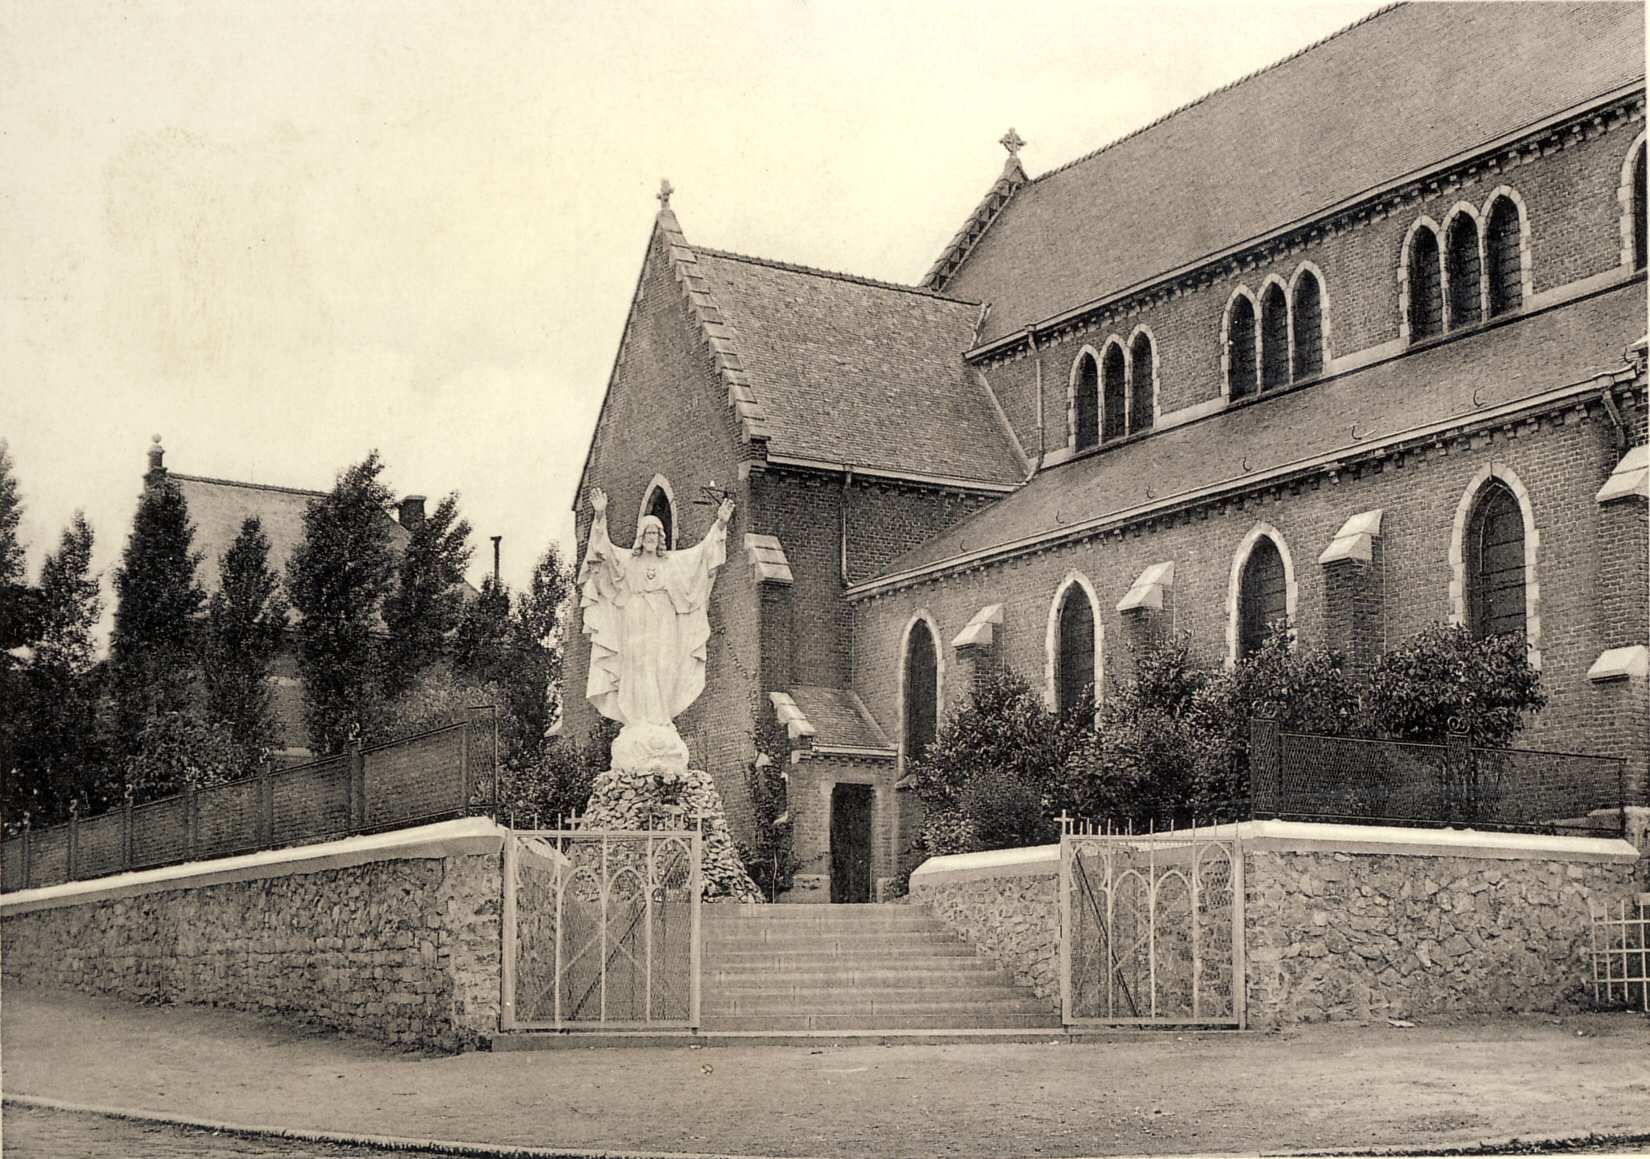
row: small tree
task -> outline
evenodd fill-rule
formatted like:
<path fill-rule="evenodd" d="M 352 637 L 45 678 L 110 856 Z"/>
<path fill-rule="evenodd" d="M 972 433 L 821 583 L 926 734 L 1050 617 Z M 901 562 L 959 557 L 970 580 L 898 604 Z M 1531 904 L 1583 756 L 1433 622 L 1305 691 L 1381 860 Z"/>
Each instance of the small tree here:
<path fill-rule="evenodd" d="M 241 752 L 226 725 L 206 721 L 193 711 L 179 711 L 150 716 L 141 735 L 138 751 L 125 762 L 124 775 L 135 801 L 144 802 L 181 793 L 185 788 L 199 788 L 229 780 L 248 771 Z"/>
<path fill-rule="evenodd" d="M 151 718 L 189 710 L 197 656 L 198 620 L 205 598 L 195 576 L 200 556 L 191 550 L 194 532 L 180 487 L 166 476 L 151 476 L 139 501 L 131 533 L 115 576 L 116 611 L 110 649 L 116 754 L 123 759 L 136 753 Z"/>
<path fill-rule="evenodd" d="M 748 846 L 740 844 L 739 851 L 747 873 L 762 892 L 772 900 L 792 886 L 797 865 L 793 851 L 793 831 L 786 768 L 790 747 L 788 734 L 771 711 L 763 713 L 761 701 L 753 695 L 750 708 L 754 723 L 753 754 L 745 769 L 745 782 L 752 805 L 753 823 L 752 843 Z"/>
<path fill-rule="evenodd" d="M 1456 727 L 1464 728 L 1478 745 L 1504 748 L 1529 718 L 1547 703 L 1539 672 L 1530 664 L 1527 643 L 1522 633 L 1475 639 L 1463 625 L 1434 625 L 1410 637 L 1381 657 L 1372 674 L 1366 699 L 1366 713 L 1374 727 L 1393 739 L 1439 743 Z"/>
<path fill-rule="evenodd" d="M 5 773 L 4 811 L 8 825 L 17 825 L 26 811 L 38 824 L 65 820 L 71 802 L 96 808 L 118 799 L 118 791 L 110 784 L 97 719 L 100 683 L 91 631 L 102 612 L 98 579 L 89 572 L 94 534 L 79 511 L 62 535 L 57 550 L 46 557 L 40 577 L 41 630 L 33 642 L 32 655 L 14 684 L 21 695 L 5 708 L 13 743 Z"/>
<path fill-rule="evenodd" d="M 269 565 L 269 544 L 257 517 L 249 517 L 219 562 L 220 582 L 208 605 L 208 630 L 203 669 L 208 719 L 226 729 L 236 754 L 235 764 L 246 775 L 256 770 L 267 751 L 279 741 L 272 691 L 268 681 L 270 664 L 279 650 L 288 615 L 278 577 Z"/>
<path fill-rule="evenodd" d="M 383 616 L 388 635 L 384 669 L 386 693 L 393 694 L 409 685 L 421 670 L 444 655 L 463 612 L 461 585 L 473 550 L 467 543 L 472 530 L 469 522 L 458 515 L 456 494 L 448 494 L 428 517 L 413 528 L 398 565 L 396 587 L 384 600 Z"/>
<path fill-rule="evenodd" d="M 331 492 L 310 502 L 304 516 L 305 537 L 287 562 L 287 585 L 293 608 L 300 614 L 300 671 L 305 691 L 305 719 L 312 743 L 321 753 L 340 751 L 354 729 L 369 729 L 377 707 L 382 668 L 379 643 L 380 611 L 395 574 L 386 507 L 391 495 L 379 478 L 384 467 L 376 450 L 341 474 Z"/>
<path fill-rule="evenodd" d="M 1182 634 L 1134 654 L 1130 676 L 1112 679 L 1101 713 L 1099 773 L 1084 786 L 1075 810 L 1079 815 L 1118 822 L 1137 821 L 1144 825 L 1200 812 L 1199 785 L 1207 759 L 1210 738 L 1199 730 L 1205 725 L 1193 708 L 1213 677 L 1193 657 L 1189 634 Z"/>

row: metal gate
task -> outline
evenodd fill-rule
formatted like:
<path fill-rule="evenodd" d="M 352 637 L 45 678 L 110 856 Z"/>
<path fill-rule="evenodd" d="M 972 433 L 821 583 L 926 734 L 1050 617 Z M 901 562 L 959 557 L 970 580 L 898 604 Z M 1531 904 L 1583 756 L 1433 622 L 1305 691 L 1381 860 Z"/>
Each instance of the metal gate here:
<path fill-rule="evenodd" d="M 1066 822 L 1062 825 L 1060 886 L 1062 1013 L 1066 1025 L 1246 1025 L 1243 928 L 1243 861 L 1241 844 L 1231 828 L 1135 834 Z"/>
<path fill-rule="evenodd" d="M 503 909 L 502 1028 L 506 1030 L 692 1030 L 700 1023 L 700 963 L 701 833 L 685 830 L 512 830 L 504 846 Z"/>

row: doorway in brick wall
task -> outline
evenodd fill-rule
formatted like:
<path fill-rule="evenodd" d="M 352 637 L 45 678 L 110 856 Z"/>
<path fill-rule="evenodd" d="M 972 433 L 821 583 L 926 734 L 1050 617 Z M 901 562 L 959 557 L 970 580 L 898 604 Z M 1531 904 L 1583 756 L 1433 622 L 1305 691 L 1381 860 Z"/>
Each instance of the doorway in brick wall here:
<path fill-rule="evenodd" d="M 831 901 L 835 903 L 858 903 L 871 901 L 871 867 L 873 803 L 873 786 L 861 784 L 835 784 L 832 789 L 830 842 L 831 854 Z"/>

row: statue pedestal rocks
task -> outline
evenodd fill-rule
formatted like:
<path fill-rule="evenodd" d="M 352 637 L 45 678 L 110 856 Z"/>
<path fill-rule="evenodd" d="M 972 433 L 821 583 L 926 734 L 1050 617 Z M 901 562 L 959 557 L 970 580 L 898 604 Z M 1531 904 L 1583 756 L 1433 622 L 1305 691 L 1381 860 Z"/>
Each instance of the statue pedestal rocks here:
<path fill-rule="evenodd" d="M 702 896 L 707 900 L 762 902 L 764 897 L 746 873 L 730 832 L 720 797 L 710 776 L 705 771 L 687 768 L 687 750 L 674 728 L 626 726 L 612 745 L 612 768 L 597 774 L 579 828 L 633 830 L 655 828 L 693 828 L 696 817 L 702 818 Z"/>

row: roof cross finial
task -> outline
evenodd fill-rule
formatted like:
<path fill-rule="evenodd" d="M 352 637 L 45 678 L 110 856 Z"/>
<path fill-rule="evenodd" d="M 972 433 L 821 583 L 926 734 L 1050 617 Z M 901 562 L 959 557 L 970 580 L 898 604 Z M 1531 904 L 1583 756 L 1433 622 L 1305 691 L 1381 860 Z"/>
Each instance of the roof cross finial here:
<path fill-rule="evenodd" d="M 672 185 L 667 178 L 662 178 L 657 198 L 661 204 L 661 210 L 669 210 L 670 198 L 674 191 Z"/>
<path fill-rule="evenodd" d="M 1011 157 L 1018 158 L 1019 151 L 1026 143 L 1012 127 L 1008 131 L 999 141 L 1008 152 Z"/>

